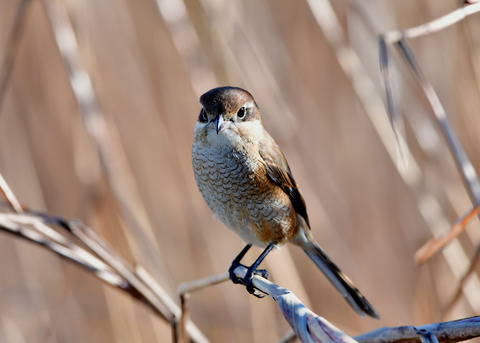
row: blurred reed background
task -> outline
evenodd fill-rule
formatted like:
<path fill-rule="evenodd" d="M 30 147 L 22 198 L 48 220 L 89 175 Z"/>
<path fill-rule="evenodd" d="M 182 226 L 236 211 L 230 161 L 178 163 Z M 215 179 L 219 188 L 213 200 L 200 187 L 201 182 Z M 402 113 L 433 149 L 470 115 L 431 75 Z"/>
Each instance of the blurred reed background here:
<path fill-rule="evenodd" d="M 443 253 L 420 267 L 414 263 L 413 253 L 432 236 L 431 230 L 443 232 L 472 205 L 448 149 L 425 100 L 404 62 L 394 54 L 394 88 L 405 123 L 405 137 L 417 164 L 404 171 L 395 154 L 395 140 L 386 115 L 378 65 L 377 33 L 421 24 L 458 8 L 458 0 L 331 1 L 334 12 L 328 13 L 325 1 L 117 0 L 83 1 L 69 0 L 9 0 L 0 2 L 0 62 L 3 66 L 0 105 L 0 170 L 21 202 L 32 209 L 46 211 L 67 218 L 80 218 L 102 236 L 128 261 L 145 266 L 175 299 L 179 283 L 226 271 L 244 243 L 213 217 L 195 186 L 190 159 L 193 130 L 199 110 L 198 96 L 212 87 L 227 85 L 243 86 L 254 95 L 262 111 L 264 123 L 284 151 L 306 200 L 315 237 L 375 306 L 382 319 L 359 318 L 303 253 L 293 246 L 270 255 L 265 264 L 273 281 L 295 292 L 310 308 L 353 336 L 386 325 L 416 325 L 474 315 L 480 312 L 480 291 L 476 274 L 469 278 L 458 301 L 449 311 L 445 311 L 479 239 L 478 219 L 474 219 L 457 243 L 463 253 L 448 261 Z M 171 328 L 143 305 L 47 250 L 0 232 L 0 342 L 170 342 Z M 475 167 L 480 166 L 479 75 L 480 20 L 478 15 L 438 33 L 411 41 L 412 47 L 447 110 L 449 117 Z M 290 329 L 272 300 L 250 297 L 242 287 L 227 282 L 193 294 L 190 300 L 191 318 L 212 342 L 276 342 Z M 103 118 L 108 140 L 95 140 L 92 131 L 103 129 L 95 118 Z M 343 41 L 360 63 L 348 54 L 339 62 L 339 43 Z M 363 69 L 359 82 L 353 82 L 348 71 Z M 66 29 L 71 26 L 78 49 Z"/>

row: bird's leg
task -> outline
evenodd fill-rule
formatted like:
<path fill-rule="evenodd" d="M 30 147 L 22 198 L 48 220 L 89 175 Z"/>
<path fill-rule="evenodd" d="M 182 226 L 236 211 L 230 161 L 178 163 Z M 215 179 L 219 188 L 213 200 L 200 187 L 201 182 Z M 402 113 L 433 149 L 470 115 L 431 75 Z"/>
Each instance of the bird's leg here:
<path fill-rule="evenodd" d="M 252 294 L 258 297 L 262 297 L 265 295 L 261 295 L 257 292 L 255 290 L 253 286 L 252 279 L 254 274 L 258 274 L 264 278 L 268 278 L 268 271 L 264 269 L 257 269 L 258 267 L 264 259 L 273 248 L 275 246 L 273 243 L 269 243 L 265 249 L 253 264 L 247 269 L 247 273 L 243 279 L 243 282 L 246 286 L 247 291 Z"/>
<path fill-rule="evenodd" d="M 243 266 L 240 262 L 245 255 L 252 246 L 252 244 L 248 243 L 233 261 L 229 269 L 229 276 L 233 283 L 239 283 L 243 284 L 243 280 L 238 278 L 235 274 L 234 271 L 237 267 L 241 265 Z"/>

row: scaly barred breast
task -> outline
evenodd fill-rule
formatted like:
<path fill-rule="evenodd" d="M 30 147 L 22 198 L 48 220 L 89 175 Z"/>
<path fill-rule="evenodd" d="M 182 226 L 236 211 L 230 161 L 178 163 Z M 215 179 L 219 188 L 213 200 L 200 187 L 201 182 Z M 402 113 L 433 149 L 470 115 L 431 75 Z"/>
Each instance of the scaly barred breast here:
<path fill-rule="evenodd" d="M 296 221 L 295 212 L 288 197 L 280 188 L 275 186 L 267 177 L 261 161 L 258 156 L 244 152 L 226 148 L 222 149 L 210 149 L 195 143 L 192 152 L 192 160 L 195 178 L 199 189 L 202 195 L 215 216 L 247 242 L 262 246 L 272 242 L 279 244 L 291 237 L 296 229 Z"/>

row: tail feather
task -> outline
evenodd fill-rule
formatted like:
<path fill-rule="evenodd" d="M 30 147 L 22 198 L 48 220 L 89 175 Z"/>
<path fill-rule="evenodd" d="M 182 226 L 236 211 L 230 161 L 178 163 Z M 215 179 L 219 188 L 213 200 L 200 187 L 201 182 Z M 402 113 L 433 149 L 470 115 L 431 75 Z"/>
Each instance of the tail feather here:
<path fill-rule="evenodd" d="M 302 246 L 302 248 L 305 252 L 343 296 L 355 311 L 362 316 L 366 314 L 370 316 L 378 319 L 379 317 L 373 306 L 368 301 L 360 292 L 353 283 L 339 268 L 328 256 L 318 244 L 308 239 L 308 246 Z"/>

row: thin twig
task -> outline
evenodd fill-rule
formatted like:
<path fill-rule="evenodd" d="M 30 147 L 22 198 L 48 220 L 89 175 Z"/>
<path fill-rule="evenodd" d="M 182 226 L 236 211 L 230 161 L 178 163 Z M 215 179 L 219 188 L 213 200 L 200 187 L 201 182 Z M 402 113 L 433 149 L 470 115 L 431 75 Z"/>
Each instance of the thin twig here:
<path fill-rule="evenodd" d="M 385 34 L 385 40 L 390 44 L 394 44 L 406 39 L 416 38 L 436 32 L 440 31 L 466 18 L 468 16 L 480 12 L 480 3 L 479 3 L 459 8 L 441 17 L 424 24 L 404 30 L 399 30 L 391 31 Z"/>
<path fill-rule="evenodd" d="M 441 237 L 437 238 L 434 237 L 432 238 L 419 248 L 415 254 L 415 260 L 419 265 L 425 262 L 429 259 L 447 244 L 455 238 L 459 236 L 465 229 L 467 225 L 479 212 L 479 208 L 480 207 L 476 206 L 472 208 L 455 222 L 455 223 L 448 232 L 448 233 Z"/>
<path fill-rule="evenodd" d="M 229 280 L 229 273 L 225 273 L 219 274 L 208 277 L 201 279 L 189 282 L 181 283 L 178 288 L 179 294 L 189 293 L 220 283 Z"/>

